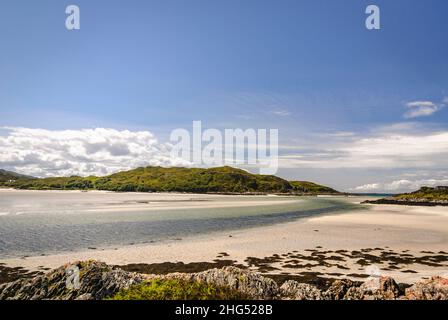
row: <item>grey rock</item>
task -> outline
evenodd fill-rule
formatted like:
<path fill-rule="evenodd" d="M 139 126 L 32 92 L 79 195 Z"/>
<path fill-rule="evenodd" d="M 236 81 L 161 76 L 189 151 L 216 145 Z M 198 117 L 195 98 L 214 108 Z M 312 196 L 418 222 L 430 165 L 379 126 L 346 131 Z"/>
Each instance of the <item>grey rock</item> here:
<path fill-rule="evenodd" d="M 69 264 L 53 270 L 43 275 L 39 275 L 29 279 L 23 279 L 0 285 L 0 300 L 40 300 L 44 299 L 63 300 L 97 300 L 106 298 L 115 294 L 122 289 L 126 289 L 133 285 L 153 279 L 180 279 L 204 282 L 237 290 L 250 296 L 254 299 L 325 300 L 379 300 L 394 299 L 433 300 L 448 300 L 448 279 L 440 277 L 434 277 L 428 280 L 418 282 L 404 292 L 398 284 L 390 277 L 374 277 L 362 283 L 346 279 L 336 280 L 325 292 L 314 286 L 294 281 L 286 281 L 280 288 L 274 280 L 256 273 L 231 266 L 220 269 L 213 269 L 193 274 L 175 273 L 164 275 L 146 275 L 124 271 L 96 261 L 88 261 Z M 79 272 L 79 285 L 72 289 L 66 285 L 68 268 L 76 268 Z"/>
<path fill-rule="evenodd" d="M 93 297 L 90 293 L 87 293 L 83 294 L 75 298 L 75 300 L 92 300 L 93 298 Z"/>
<path fill-rule="evenodd" d="M 356 283 L 348 279 L 343 279 L 341 280 L 337 280 L 333 282 L 333 283 L 327 291 L 323 293 L 323 295 L 324 299 L 329 300 L 346 300 L 350 299 L 352 295 L 354 295 L 354 288 L 356 287 Z M 349 295 L 346 294 L 349 293 Z M 358 295 L 357 292 L 356 295 Z"/>
<path fill-rule="evenodd" d="M 238 290 L 251 296 L 257 299 L 274 299 L 278 296 L 279 290 L 277 283 L 271 279 L 249 271 L 240 269 L 232 266 L 228 266 L 221 269 L 212 269 L 192 275 L 192 280 L 204 281 L 208 283 L 212 283 L 219 286 L 226 286 L 236 290 Z"/>
<path fill-rule="evenodd" d="M 283 299 L 300 300 L 323 300 L 322 292 L 314 286 L 307 284 L 297 282 L 297 281 L 291 280 L 284 282 L 280 289 L 280 294 Z"/>
<path fill-rule="evenodd" d="M 352 281 L 347 279 L 340 280 L 336 280 L 331 286 L 323 295 L 325 299 L 332 300 L 390 300 L 397 299 L 402 293 L 398 284 L 390 277 L 380 277 L 376 278 L 372 278 L 361 284 Z"/>
<path fill-rule="evenodd" d="M 399 285 L 395 281 L 395 280 L 390 277 L 380 277 L 378 278 L 373 278 L 363 283 L 360 288 L 365 299 L 372 300 L 391 300 L 396 299 L 403 293 Z"/>
<path fill-rule="evenodd" d="M 255 299 L 274 299 L 278 298 L 279 292 L 279 288 L 276 282 L 269 278 L 264 277 L 259 274 L 247 270 L 243 270 L 232 266 L 228 266 L 221 269 L 216 268 L 201 272 L 192 274 L 174 273 L 161 276 L 152 276 L 152 278 L 174 279 L 180 279 L 204 282 L 220 286 L 224 286 L 241 292 L 247 294 Z"/>
<path fill-rule="evenodd" d="M 44 275 L 40 275 L 30 279 L 24 279 L 9 283 L 0 286 L 0 300 L 38 300 L 47 299 L 56 300 L 93 299 L 101 299 L 113 295 L 121 289 L 127 288 L 132 285 L 143 281 L 147 278 L 141 274 L 126 272 L 120 269 L 114 269 L 104 263 L 92 261 L 86 262 L 76 262 L 72 264 L 68 264 L 57 269 L 55 269 Z M 74 266 L 78 268 L 80 276 L 79 287 L 75 288 L 70 288 L 66 285 L 67 275 L 66 269 Z"/>
<path fill-rule="evenodd" d="M 438 277 L 433 277 L 428 280 L 424 280 L 416 283 L 411 287 L 406 289 L 405 294 L 405 299 L 414 300 L 448 300 L 448 278 Z"/>

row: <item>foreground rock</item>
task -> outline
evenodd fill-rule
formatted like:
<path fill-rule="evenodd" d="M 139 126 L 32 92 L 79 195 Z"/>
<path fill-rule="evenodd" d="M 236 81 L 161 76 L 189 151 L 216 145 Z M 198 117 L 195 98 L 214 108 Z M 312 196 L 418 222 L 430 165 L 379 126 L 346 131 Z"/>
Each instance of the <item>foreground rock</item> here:
<path fill-rule="evenodd" d="M 297 281 L 289 280 L 284 283 L 280 288 L 279 294 L 283 299 L 300 300 L 322 300 L 323 298 L 322 292 L 314 286 L 308 284 L 298 283 Z"/>
<path fill-rule="evenodd" d="M 415 284 L 411 287 L 406 290 L 406 298 L 410 300 L 448 300 L 448 279 L 440 277 L 432 277 L 431 279 L 419 282 Z"/>
<path fill-rule="evenodd" d="M 273 299 L 278 297 L 279 292 L 279 288 L 277 284 L 274 280 L 246 270 L 243 270 L 233 266 L 229 266 L 219 269 L 216 268 L 201 272 L 188 274 L 186 273 L 173 273 L 165 275 L 147 275 L 148 279 L 178 279 L 194 281 L 198 281 L 225 287 L 242 292 L 257 300 Z"/>
<path fill-rule="evenodd" d="M 328 290 L 324 294 L 325 299 L 330 300 L 392 300 L 397 299 L 405 293 L 396 282 L 391 277 L 373 277 L 360 285 L 359 284 L 347 279 L 343 280 L 336 280 Z"/>
<path fill-rule="evenodd" d="M 0 286 L 0 300 L 40 300 L 44 299 L 63 300 L 98 300 L 114 294 L 121 289 L 129 288 L 132 285 L 140 283 L 146 279 L 144 275 L 128 272 L 118 269 L 114 269 L 104 263 L 93 261 L 87 262 L 77 262 L 72 264 L 68 264 L 57 269 L 55 269 L 44 275 L 37 276 L 33 278 L 20 280 Z M 79 268 L 79 282 L 74 279 L 70 282 L 68 270 L 73 270 Z"/>
<path fill-rule="evenodd" d="M 203 281 L 220 286 L 226 286 L 232 289 L 240 291 L 247 294 L 255 299 L 272 299 L 277 297 L 279 291 L 277 283 L 273 280 L 251 272 L 230 266 L 222 269 L 213 269 L 199 273 L 190 275 L 191 280 Z"/>
<path fill-rule="evenodd" d="M 373 277 L 364 283 L 356 282 L 347 279 L 337 280 L 326 290 L 321 290 L 314 286 L 290 280 L 279 286 L 274 280 L 249 271 L 240 269 L 232 266 L 190 274 L 180 273 L 174 273 L 166 275 L 147 275 L 124 271 L 116 267 L 112 267 L 100 262 L 90 261 L 68 264 L 43 275 L 4 284 L 0 286 L 0 300 L 38 300 L 43 299 L 66 300 L 99 300 L 115 295 L 118 291 L 152 279 L 179 279 L 204 282 L 237 290 L 255 299 L 324 300 L 382 300 L 405 299 L 448 299 L 448 279 L 437 277 L 417 283 L 405 290 L 390 277 Z M 72 275 L 79 275 L 78 279 Z M 76 269 L 76 273 L 70 272 Z"/>

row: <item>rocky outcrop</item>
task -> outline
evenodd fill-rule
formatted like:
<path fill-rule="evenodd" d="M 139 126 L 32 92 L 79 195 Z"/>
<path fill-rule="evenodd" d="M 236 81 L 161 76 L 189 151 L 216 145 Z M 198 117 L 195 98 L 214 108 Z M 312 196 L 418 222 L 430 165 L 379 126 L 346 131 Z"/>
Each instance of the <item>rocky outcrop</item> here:
<path fill-rule="evenodd" d="M 422 281 L 415 284 L 411 287 L 406 289 L 405 298 L 411 300 L 448 300 L 448 278 L 436 277 L 432 277 L 431 279 Z"/>
<path fill-rule="evenodd" d="M 325 300 L 346 300 L 350 299 L 354 297 L 359 298 L 362 297 L 357 297 L 360 293 L 359 288 L 356 283 L 348 279 L 341 280 L 336 280 L 324 294 Z"/>
<path fill-rule="evenodd" d="M 441 206 L 448 206 L 448 200 L 428 201 L 429 200 L 419 198 L 415 199 L 406 199 L 400 200 L 388 198 L 383 198 L 385 199 L 371 200 L 367 200 L 362 202 L 362 204 L 377 204 L 396 205 L 417 206 L 426 206 L 430 207 Z"/>
<path fill-rule="evenodd" d="M 401 287 L 397 284 L 393 278 L 389 277 L 373 277 L 361 285 L 361 290 L 363 294 L 364 299 L 374 300 L 383 299 L 389 300 L 396 299 L 401 296 L 404 292 Z"/>
<path fill-rule="evenodd" d="M 361 284 L 357 283 L 347 279 L 340 280 L 336 280 L 324 294 L 325 299 L 332 300 L 393 300 L 399 298 L 403 293 L 399 285 L 390 277 L 373 277 Z"/>
<path fill-rule="evenodd" d="M 220 269 L 216 268 L 201 272 L 188 274 L 184 273 L 175 273 L 164 275 L 152 275 L 148 276 L 149 279 L 153 278 L 172 279 L 179 279 L 197 281 L 209 283 L 218 286 L 222 286 L 239 291 L 246 294 L 255 299 L 274 299 L 278 297 L 279 291 L 277 283 L 270 278 L 264 277 L 259 274 L 232 266 L 228 266 Z"/>
<path fill-rule="evenodd" d="M 297 282 L 297 281 L 291 280 L 284 282 L 280 289 L 279 296 L 284 299 L 293 300 L 323 300 L 322 292 L 314 286 L 307 284 Z"/>
<path fill-rule="evenodd" d="M 291 280 L 287 281 L 280 286 L 273 280 L 256 273 L 231 266 L 191 274 L 181 273 L 175 273 L 164 275 L 144 275 L 139 273 L 129 272 L 94 261 L 87 261 L 68 264 L 45 274 L 0 285 L 0 300 L 39 300 L 43 299 L 64 300 L 95 300 L 107 298 L 115 294 L 120 290 L 128 288 L 133 285 L 154 279 L 179 279 L 204 282 L 221 287 L 227 287 L 241 292 L 255 299 L 322 300 L 383 300 L 406 299 L 418 300 L 425 299 L 435 300 L 448 299 L 448 278 L 434 277 L 429 280 L 419 282 L 405 290 L 390 277 L 372 277 L 363 283 L 344 279 L 334 281 L 328 289 L 322 290 L 312 285 Z"/>
<path fill-rule="evenodd" d="M 256 299 L 269 299 L 276 298 L 278 293 L 278 285 L 274 280 L 262 276 L 256 273 L 254 273 L 231 266 L 220 269 L 213 269 L 192 275 L 190 279 L 194 280 L 203 281 L 214 284 L 218 286 L 226 286 L 239 291 L 243 292 Z"/>
<path fill-rule="evenodd" d="M 397 195 L 376 200 L 365 201 L 362 203 L 381 204 L 393 204 L 398 205 L 421 206 L 448 206 L 448 186 L 438 186 L 436 187 L 422 187 L 418 190 L 414 192 L 402 194 Z"/>
<path fill-rule="evenodd" d="M 23 279 L 13 282 L 4 284 L 0 286 L 0 300 L 40 300 L 44 299 L 61 300 L 98 300 L 114 294 L 120 290 L 141 282 L 145 280 L 146 276 L 140 274 L 127 272 L 119 269 L 114 269 L 104 263 L 92 261 L 86 262 L 77 262 L 65 265 L 44 275 L 40 275 L 30 279 Z M 74 276 L 72 283 L 68 282 L 72 270 L 79 270 L 79 282 Z"/>

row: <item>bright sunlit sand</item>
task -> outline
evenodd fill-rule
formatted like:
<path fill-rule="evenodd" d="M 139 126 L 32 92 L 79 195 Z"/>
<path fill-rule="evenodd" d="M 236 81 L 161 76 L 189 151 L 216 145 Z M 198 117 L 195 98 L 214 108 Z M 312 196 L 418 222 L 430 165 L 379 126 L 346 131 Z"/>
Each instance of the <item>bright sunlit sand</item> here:
<path fill-rule="evenodd" d="M 441 207 L 421 207 L 369 205 L 364 209 L 328 215 L 324 214 L 277 224 L 232 230 L 216 231 L 146 244 L 127 245 L 40 256 L 4 259 L 0 262 L 13 267 L 18 266 L 33 270 L 57 267 L 70 261 L 94 259 L 117 265 L 136 263 L 152 264 L 167 262 L 213 262 L 216 258 L 231 260 L 243 265 L 248 265 L 249 257 L 261 259 L 278 255 L 285 257 L 269 264 L 269 273 L 282 273 L 299 274 L 303 272 L 313 272 L 324 276 L 360 278 L 365 272 L 366 265 L 373 264 L 377 265 L 383 274 L 392 276 L 399 281 L 410 282 L 434 275 L 446 275 L 448 271 L 446 264 L 427 262 L 437 260 L 437 256 L 447 254 L 448 246 L 448 209 Z M 224 196 L 183 195 L 150 195 L 155 200 L 167 200 L 206 199 L 210 201 L 193 202 L 192 206 L 210 208 L 216 205 L 223 206 L 219 199 Z M 269 202 L 266 197 L 258 198 L 237 196 L 232 198 L 230 206 L 266 206 Z M 171 208 L 188 204 L 167 201 L 158 204 Z M 299 198 L 272 200 L 272 206 L 281 202 L 290 203 L 301 200 Z M 308 265 L 301 263 L 294 267 L 294 255 L 300 255 L 299 259 L 308 261 Z M 375 263 L 364 263 L 365 255 L 376 257 Z M 344 201 L 359 202 L 363 198 L 345 198 Z M 389 263 L 398 257 L 399 264 L 394 266 Z M 252 265 L 253 270 L 257 270 L 260 266 Z M 138 198 L 139 194 L 131 195 Z"/>

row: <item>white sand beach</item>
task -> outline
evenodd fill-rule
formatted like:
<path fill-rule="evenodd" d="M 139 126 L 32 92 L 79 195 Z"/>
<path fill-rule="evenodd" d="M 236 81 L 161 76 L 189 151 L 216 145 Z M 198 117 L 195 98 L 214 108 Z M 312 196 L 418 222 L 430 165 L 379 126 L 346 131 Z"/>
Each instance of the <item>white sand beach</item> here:
<path fill-rule="evenodd" d="M 358 278 L 364 274 L 367 265 L 377 265 L 383 275 L 389 275 L 402 282 L 413 282 L 419 279 L 435 275 L 448 275 L 448 267 L 446 258 L 448 254 L 448 207 L 419 207 L 384 205 L 369 205 L 369 210 L 362 210 L 346 213 L 318 216 L 286 223 L 229 232 L 218 232 L 159 243 L 121 247 L 102 250 L 93 250 L 53 255 L 4 260 L 0 262 L 12 267 L 20 266 L 30 270 L 38 270 L 43 267 L 54 268 L 71 261 L 94 259 L 103 261 L 110 264 L 122 265 L 134 263 L 145 263 L 150 264 L 166 262 L 211 262 L 217 258 L 234 260 L 245 265 L 247 257 L 263 258 L 277 255 L 285 257 L 269 265 L 278 269 L 268 272 L 298 274 L 305 272 L 318 272 L 325 276 Z M 360 201 L 354 197 L 353 201 Z"/>

